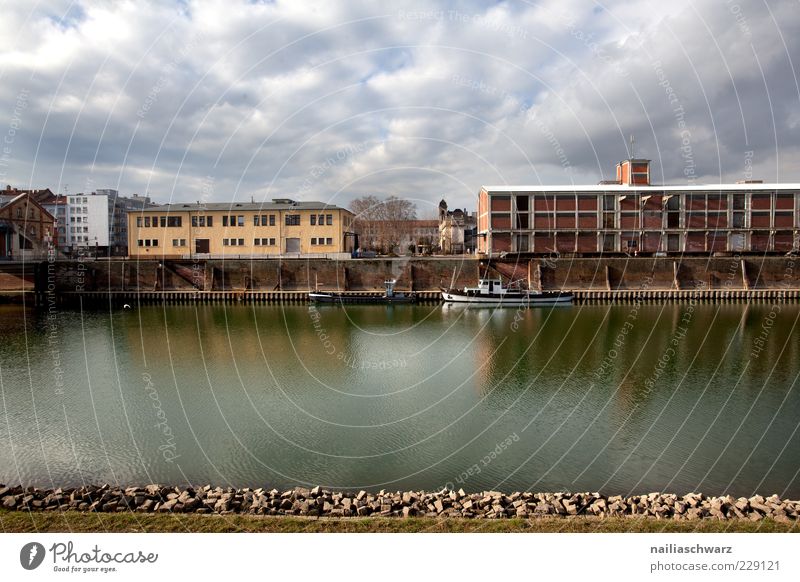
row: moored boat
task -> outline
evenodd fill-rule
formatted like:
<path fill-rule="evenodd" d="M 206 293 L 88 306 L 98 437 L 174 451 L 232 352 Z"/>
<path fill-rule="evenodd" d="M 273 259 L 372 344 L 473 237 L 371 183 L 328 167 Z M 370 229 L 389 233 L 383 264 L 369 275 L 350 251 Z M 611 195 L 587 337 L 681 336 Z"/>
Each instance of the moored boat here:
<path fill-rule="evenodd" d="M 460 303 L 476 305 L 497 306 L 525 306 L 548 305 L 568 305 L 572 303 L 573 297 L 571 293 L 558 291 L 545 291 L 539 292 L 522 289 L 518 286 L 505 287 L 500 279 L 480 278 L 477 287 L 466 287 L 462 289 L 442 289 L 442 299 L 448 303 Z"/>
<path fill-rule="evenodd" d="M 323 292 L 317 291 L 309 293 L 309 300 L 319 303 L 338 303 L 355 304 L 359 303 L 380 304 L 392 304 L 413 303 L 415 299 L 414 293 L 407 293 L 395 291 L 396 279 L 383 281 L 386 288 L 385 294 L 381 296 L 365 295 L 355 295 L 346 293 L 334 292 Z"/>

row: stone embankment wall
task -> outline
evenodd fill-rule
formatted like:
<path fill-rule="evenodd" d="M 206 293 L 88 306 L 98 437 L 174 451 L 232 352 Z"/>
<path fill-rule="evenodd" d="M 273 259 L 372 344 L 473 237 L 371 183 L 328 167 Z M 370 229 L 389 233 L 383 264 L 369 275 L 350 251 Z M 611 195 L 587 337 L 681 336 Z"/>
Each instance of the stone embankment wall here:
<path fill-rule="evenodd" d="M 60 295 L 87 293 L 157 294 L 162 292 L 189 293 L 204 291 L 218 293 L 272 293 L 303 294 L 314 289 L 353 292 L 382 292 L 385 279 L 396 278 L 398 290 L 433 293 L 441 287 L 475 285 L 480 274 L 498 275 L 541 290 L 561 289 L 582 292 L 588 297 L 599 292 L 624 295 L 664 291 L 659 297 L 675 292 L 720 292 L 740 298 L 750 296 L 758 298 L 766 291 L 790 291 L 785 297 L 795 297 L 800 290 L 800 258 L 796 256 L 743 257 L 613 258 L 576 258 L 554 256 L 521 260 L 507 259 L 490 261 L 456 257 L 374 259 L 337 261 L 320 259 L 140 260 L 92 260 L 29 264 L 22 275 L 17 264 L 0 266 L 0 292 L 29 291 L 35 277 L 37 290 L 42 293 L 51 288 Z"/>
<path fill-rule="evenodd" d="M 141 487 L 115 488 L 108 485 L 65 489 L 43 489 L 0 486 L 0 507 L 7 510 L 45 511 L 64 510 L 107 512 L 135 511 L 139 512 L 219 514 L 241 513 L 245 514 L 344 517 L 382 516 L 388 517 L 524 518 L 554 516 L 649 516 L 660 519 L 744 519 L 754 521 L 769 518 L 782 522 L 797 522 L 800 511 L 800 502 L 781 499 L 776 495 L 735 498 L 731 496 L 711 497 L 696 493 L 682 495 L 658 493 L 629 496 L 607 496 L 597 493 L 504 493 L 493 491 L 469 494 L 461 490 L 386 492 L 375 493 L 330 491 L 317 487 L 310 489 L 299 487 L 285 491 L 258 489 L 213 488 L 209 485 L 197 489 L 173 487 L 154 484 Z"/>
<path fill-rule="evenodd" d="M 419 259 L 397 258 L 337 261 L 320 259 L 285 259 L 176 261 L 172 260 L 159 261 L 147 260 L 60 262 L 57 266 L 56 283 L 58 292 L 150 291 L 191 291 L 197 289 L 207 291 L 304 291 L 313 290 L 368 291 L 384 290 L 384 280 L 397 279 L 397 289 L 418 291 L 437 290 L 440 285 L 474 285 L 478 277 L 478 261 L 474 259 Z"/>

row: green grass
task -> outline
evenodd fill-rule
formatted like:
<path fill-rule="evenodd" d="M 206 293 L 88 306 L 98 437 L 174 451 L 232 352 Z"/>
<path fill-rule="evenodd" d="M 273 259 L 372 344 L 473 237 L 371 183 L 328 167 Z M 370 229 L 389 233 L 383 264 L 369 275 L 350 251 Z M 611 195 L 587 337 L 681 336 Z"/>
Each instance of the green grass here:
<path fill-rule="evenodd" d="M 328 518 L 268 517 L 243 515 L 151 514 L 119 513 L 115 514 L 67 512 L 27 512 L 2 510 L 0 514 L 0 532 L 177 532 L 218 533 L 238 532 L 304 533 L 455 533 L 470 532 L 493 533 L 553 533 L 562 532 L 581 533 L 602 532 L 606 533 L 649 532 L 719 533 L 732 532 L 764 533 L 787 532 L 800 533 L 800 523 L 786 524 L 767 519 L 758 522 L 742 521 L 718 521 L 709 519 L 698 521 L 657 520 L 653 518 L 602 518 L 589 517 L 485 520 L 446 518 L 352 518 L 332 519 Z"/>

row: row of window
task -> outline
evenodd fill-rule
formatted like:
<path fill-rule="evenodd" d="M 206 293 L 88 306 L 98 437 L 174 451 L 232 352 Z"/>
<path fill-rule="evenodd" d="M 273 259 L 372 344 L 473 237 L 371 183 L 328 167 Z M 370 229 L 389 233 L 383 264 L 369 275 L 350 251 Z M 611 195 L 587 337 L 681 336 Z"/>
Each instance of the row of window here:
<path fill-rule="evenodd" d="M 182 218 L 178 216 L 163 216 L 159 217 L 137 216 L 137 227 L 182 227 Z M 309 219 L 309 225 L 314 226 L 333 226 L 333 214 L 312 214 Z M 245 215 L 222 215 L 222 227 L 245 227 Z M 263 215 L 253 215 L 253 226 L 276 226 L 276 214 Z M 208 227 L 213 227 L 213 216 L 191 216 L 191 224 L 193 228 Z M 301 214 L 285 214 L 285 226 L 301 226 Z"/>
<path fill-rule="evenodd" d="M 267 238 L 254 238 L 254 246 L 276 246 L 276 238 L 271 237 Z M 245 239 L 241 238 L 223 238 L 222 241 L 223 246 L 245 246 Z M 137 243 L 139 247 L 159 247 L 159 239 L 139 239 Z M 333 245 L 333 238 L 313 237 L 310 244 L 316 246 L 321 245 Z M 187 247 L 186 239 L 172 239 L 172 247 Z"/>
<path fill-rule="evenodd" d="M 137 227 L 143 227 L 147 228 L 151 227 L 182 227 L 182 216 L 156 216 L 152 217 L 148 216 L 137 216 Z"/>

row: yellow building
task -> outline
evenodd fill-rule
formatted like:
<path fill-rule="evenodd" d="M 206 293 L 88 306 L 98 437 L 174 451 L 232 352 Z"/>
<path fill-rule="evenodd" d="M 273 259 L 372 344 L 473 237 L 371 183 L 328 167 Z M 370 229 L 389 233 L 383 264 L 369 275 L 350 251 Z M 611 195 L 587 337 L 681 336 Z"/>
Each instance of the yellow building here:
<path fill-rule="evenodd" d="M 177 258 L 195 256 L 279 256 L 317 255 L 352 252 L 357 244 L 357 237 L 353 229 L 354 214 L 346 209 L 320 202 L 298 202 L 288 199 L 275 199 L 270 203 L 178 203 L 133 210 L 128 213 L 128 254 L 132 257 L 172 257 Z"/>

